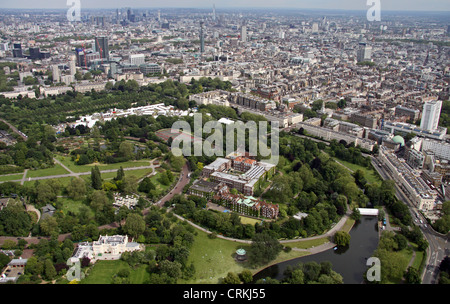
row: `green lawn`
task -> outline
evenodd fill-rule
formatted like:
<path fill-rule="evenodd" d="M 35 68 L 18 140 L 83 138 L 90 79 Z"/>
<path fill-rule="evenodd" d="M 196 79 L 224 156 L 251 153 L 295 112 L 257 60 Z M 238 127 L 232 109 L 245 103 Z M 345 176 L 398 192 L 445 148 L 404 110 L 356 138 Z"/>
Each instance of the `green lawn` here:
<path fill-rule="evenodd" d="M 341 231 L 344 231 L 349 233 L 355 222 L 356 221 L 350 218 L 348 218 L 345 223 L 343 227 L 342 226 Z"/>
<path fill-rule="evenodd" d="M 309 254 L 306 252 L 301 252 L 292 250 L 288 253 L 282 251 L 275 260 L 268 265 L 255 269 L 246 268 L 245 263 L 239 263 L 235 261 L 234 256 L 237 249 L 242 248 L 248 250 L 250 244 L 239 243 L 218 238 L 212 239 L 208 238 L 207 234 L 203 231 L 199 231 L 195 237 L 195 241 L 190 251 L 190 255 L 188 260 L 188 264 L 193 263 L 195 267 L 196 271 L 195 279 L 189 280 L 179 280 L 179 283 L 186 284 L 216 284 L 230 272 L 238 274 L 245 269 L 249 269 L 254 274 L 267 267 L 273 264 L 303 256 Z"/>
<path fill-rule="evenodd" d="M 68 213 L 66 212 L 70 211 L 76 214 L 78 213 L 80 208 L 83 206 L 88 207 L 91 211 L 91 215 L 94 216 L 94 211 L 92 210 L 81 201 L 70 199 L 72 198 L 64 197 L 58 197 L 57 200 L 62 203 L 62 209 L 64 213 Z"/>
<path fill-rule="evenodd" d="M 421 270 L 420 268 L 422 261 L 423 260 L 425 256 L 423 251 L 418 251 L 418 247 L 417 244 L 413 243 L 410 242 L 410 244 L 413 248 L 415 252 L 415 257 L 413 262 L 411 266 L 415 268 L 420 271 Z"/>
<path fill-rule="evenodd" d="M 148 169 L 144 169 L 128 170 L 124 170 L 125 176 L 133 176 L 133 175 L 139 179 L 144 177 L 149 174 L 152 173 L 152 169 L 150 168 Z M 106 173 L 101 173 L 102 179 L 106 180 L 115 178 L 117 176 L 117 172 L 110 172 Z"/>
<path fill-rule="evenodd" d="M 292 248 L 307 249 L 312 247 L 316 247 L 326 243 L 330 241 L 329 240 L 326 236 L 322 238 L 315 239 L 303 241 L 300 240 L 296 242 L 283 243 L 284 246 L 288 246 Z"/>
<path fill-rule="evenodd" d="M 23 172 L 22 174 L 5 175 L 1 175 L 0 177 L 0 181 L 6 181 L 21 180 L 23 176 Z"/>
<path fill-rule="evenodd" d="M 241 220 L 241 223 L 244 224 L 251 224 L 252 226 L 256 223 L 260 223 L 262 221 L 260 220 L 256 220 L 258 219 L 251 218 L 244 216 L 239 216 Z"/>
<path fill-rule="evenodd" d="M 41 177 L 55 175 L 59 175 L 68 174 L 70 173 L 61 166 L 57 164 L 54 167 L 45 169 L 32 170 L 28 170 L 26 177 L 27 178 Z"/>
<path fill-rule="evenodd" d="M 157 173 L 150 178 L 153 184 L 155 185 L 157 193 L 158 194 L 166 190 L 172 186 L 171 184 L 167 185 L 164 185 L 159 182 L 159 179 L 158 181 L 161 172 L 157 171 L 159 173 Z M 174 180 L 176 181 L 180 173 L 172 172 L 174 176 Z"/>
<path fill-rule="evenodd" d="M 89 275 L 79 283 L 84 284 L 111 284 L 113 275 L 117 274 L 121 269 L 130 269 L 130 284 L 143 284 L 149 278 L 149 274 L 146 270 L 146 265 L 140 266 L 133 270 L 126 262 L 120 260 L 108 261 L 97 261 L 91 270 Z"/>
<path fill-rule="evenodd" d="M 376 175 L 376 172 L 372 169 L 358 165 L 345 161 L 335 158 L 334 159 L 349 169 L 353 171 L 355 171 L 359 169 L 364 172 L 364 175 L 368 183 L 374 183 L 381 184 L 382 180 Z"/>
<path fill-rule="evenodd" d="M 71 157 L 65 157 L 59 155 L 55 157 L 60 161 L 67 167 L 71 170 L 76 173 L 87 172 L 91 171 L 91 169 L 97 165 L 101 171 L 103 170 L 118 169 L 122 166 L 124 168 L 147 166 L 150 164 L 150 159 L 145 160 L 133 161 L 129 161 L 120 163 L 108 164 L 103 164 L 97 163 L 86 165 L 76 165 L 71 159 Z"/>

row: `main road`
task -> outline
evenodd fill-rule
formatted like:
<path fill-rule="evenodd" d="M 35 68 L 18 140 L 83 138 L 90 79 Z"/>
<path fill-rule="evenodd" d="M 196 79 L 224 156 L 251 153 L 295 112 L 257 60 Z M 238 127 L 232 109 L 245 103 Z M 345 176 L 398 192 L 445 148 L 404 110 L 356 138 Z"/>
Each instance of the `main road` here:
<path fill-rule="evenodd" d="M 421 230 L 429 245 L 427 249 L 427 256 L 424 270 L 422 274 L 422 284 L 436 284 L 438 280 L 439 268 L 440 263 L 446 255 L 450 255 L 450 247 L 448 241 L 448 235 L 441 234 L 433 230 L 431 226 L 426 224 L 426 220 L 418 210 L 413 202 L 403 190 L 399 183 L 394 179 L 391 176 L 389 169 L 384 166 L 379 160 L 372 156 L 371 157 L 373 166 L 383 179 L 389 179 L 394 180 L 395 184 L 396 196 L 408 206 L 412 217 Z"/>

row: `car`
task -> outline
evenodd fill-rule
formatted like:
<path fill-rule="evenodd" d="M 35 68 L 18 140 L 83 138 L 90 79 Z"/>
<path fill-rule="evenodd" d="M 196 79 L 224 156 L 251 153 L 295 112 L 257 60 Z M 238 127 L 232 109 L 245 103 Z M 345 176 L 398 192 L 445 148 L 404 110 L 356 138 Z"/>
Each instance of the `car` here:
<path fill-rule="evenodd" d="M 427 228 L 427 226 L 428 225 L 424 224 L 424 227 Z"/>

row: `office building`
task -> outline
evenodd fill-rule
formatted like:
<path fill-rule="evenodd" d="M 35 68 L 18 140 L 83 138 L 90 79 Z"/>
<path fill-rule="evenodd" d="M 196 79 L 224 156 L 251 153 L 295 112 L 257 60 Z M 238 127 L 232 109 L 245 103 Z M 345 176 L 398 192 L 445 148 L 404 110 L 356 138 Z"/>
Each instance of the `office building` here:
<path fill-rule="evenodd" d="M 243 42 L 247 42 L 247 29 L 246 25 L 243 25 L 241 28 L 241 41 Z"/>
<path fill-rule="evenodd" d="M 360 62 L 369 61 L 371 60 L 372 52 L 372 47 L 368 45 L 365 43 L 360 43 L 359 46 L 359 48 L 357 52 L 357 61 Z"/>
<path fill-rule="evenodd" d="M 102 36 L 100 37 L 95 37 L 94 48 L 95 52 L 97 52 L 101 55 L 100 56 L 101 59 L 109 61 L 109 52 L 108 41 L 108 37 Z"/>
<path fill-rule="evenodd" d="M 145 63 L 145 58 L 144 54 L 134 54 L 130 55 L 130 61 L 131 65 L 135 65 L 140 66 L 140 65 Z"/>
<path fill-rule="evenodd" d="M 76 57 L 75 55 L 71 55 L 70 58 L 69 65 L 69 69 L 70 75 L 74 76 L 76 72 Z"/>
<path fill-rule="evenodd" d="M 313 22 L 312 29 L 312 33 L 318 33 L 319 31 L 319 26 L 317 22 L 315 22 L 314 24 Z"/>
<path fill-rule="evenodd" d="M 60 82 L 60 73 L 58 65 L 53 65 L 52 68 L 52 72 L 53 82 Z"/>
<path fill-rule="evenodd" d="M 30 55 L 29 54 L 30 59 L 40 59 L 40 49 L 36 47 L 34 48 L 29 48 L 29 53 Z"/>
<path fill-rule="evenodd" d="M 430 131 L 434 131 L 438 128 L 441 109 L 442 105 L 442 101 L 438 100 L 436 101 L 426 102 L 423 107 L 422 118 L 420 127 L 424 130 Z"/>
<path fill-rule="evenodd" d="M 202 20 L 200 23 L 200 53 L 204 53 L 204 42 L 203 27 L 204 23 Z"/>

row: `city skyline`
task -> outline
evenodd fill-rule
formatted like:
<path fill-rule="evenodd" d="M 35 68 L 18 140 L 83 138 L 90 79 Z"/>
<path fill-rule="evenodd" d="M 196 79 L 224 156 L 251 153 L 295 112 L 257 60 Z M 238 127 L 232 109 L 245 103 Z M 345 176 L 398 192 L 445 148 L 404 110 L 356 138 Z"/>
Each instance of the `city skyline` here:
<path fill-rule="evenodd" d="M 109 9 L 121 7 L 148 8 L 212 8 L 214 4 L 218 10 L 223 9 L 242 8 L 275 8 L 284 9 L 288 8 L 303 9 L 338 10 L 366 10 L 370 7 L 365 0 L 345 0 L 338 3 L 330 0 L 322 0 L 312 1 L 302 0 L 298 1 L 290 0 L 284 0 L 275 2 L 266 0 L 258 1 L 254 0 L 238 1 L 234 0 L 228 1 L 194 0 L 190 1 L 172 0 L 163 1 L 159 0 L 152 1 L 151 3 L 141 0 L 133 0 L 125 2 L 116 0 L 106 1 L 107 0 L 87 1 L 80 0 L 82 9 Z M 387 11 L 450 11 L 450 2 L 443 0 L 420 1 L 397 0 L 393 1 L 380 1 L 382 10 Z M 65 1 L 55 0 L 49 0 L 37 3 L 30 0 L 19 0 L 17 1 L 0 3 L 0 8 L 13 9 L 63 9 L 69 7 Z"/>

